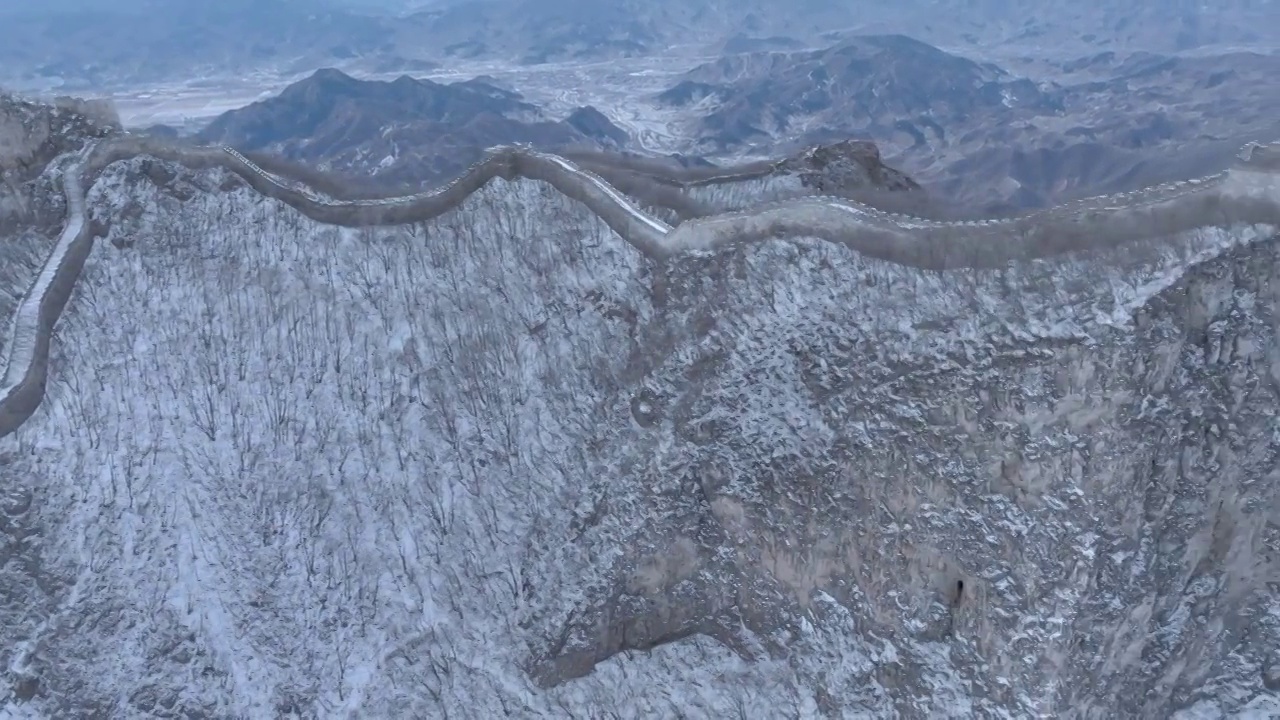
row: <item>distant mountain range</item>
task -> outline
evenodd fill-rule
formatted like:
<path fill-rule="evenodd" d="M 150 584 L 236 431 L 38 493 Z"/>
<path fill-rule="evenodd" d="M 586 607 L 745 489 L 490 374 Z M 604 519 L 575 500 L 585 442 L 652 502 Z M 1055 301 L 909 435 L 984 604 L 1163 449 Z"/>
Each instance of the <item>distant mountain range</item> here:
<path fill-rule="evenodd" d="M 827 49 L 786 52 L 765 51 L 728 55 L 695 68 L 654 98 L 659 104 L 684 111 L 683 135 L 691 139 L 691 151 L 710 153 L 770 152 L 849 137 L 874 139 L 894 161 L 944 194 L 993 211 L 1049 205 L 1079 195 L 1111 192 L 1214 171 L 1246 140 L 1280 138 L 1280 56 L 1244 53 L 1197 57 L 1104 53 L 1056 65 L 1052 81 L 1033 81 L 990 63 L 966 59 L 903 35 L 853 37 Z"/>
<path fill-rule="evenodd" d="M 943 195 L 989 210 L 1031 207 L 1211 171 L 1243 140 L 1280 138 L 1280 57 L 1251 51 L 1175 55 L 1172 51 L 1266 41 L 1262 30 L 1280 19 L 1275 0 L 1223 0 L 1209 12 L 1194 3 L 1102 0 L 1042 9 L 1034 18 L 1008 0 L 916 0 L 858 10 L 812 0 L 645 2 L 638 0 L 479 0 L 441 4 L 402 15 L 287 0 L 238 0 L 187 7 L 157 0 L 134 0 L 69 12 L 65 6 L 6 6 L 0 19 L 0 84 L 8 77 L 23 87 L 106 88 L 139 84 L 183 112 L 188 90 L 198 108 L 225 91 L 227 75 L 249 79 L 243 97 L 326 66 L 273 98 L 221 116 L 199 137 L 279 153 L 301 161 L 393 181 L 449 176 L 474 160 L 481 147 L 499 142 L 640 149 L 605 113 L 611 113 L 647 144 L 644 123 L 662 123 L 659 146 L 696 155 L 779 154 L 850 138 L 872 139 L 896 163 Z M 511 64 L 576 63 L 628 55 L 664 58 L 657 75 L 694 67 L 660 93 L 633 101 L 663 106 L 652 115 L 624 113 L 587 98 L 546 111 L 555 87 L 535 102 L 500 81 L 485 79 L 449 84 L 407 78 L 367 83 L 351 76 L 424 73 L 460 67 L 507 77 Z M 549 65 L 538 80 L 578 83 L 573 92 L 590 97 L 592 70 Z M 630 92 L 624 77 L 604 94 L 611 104 Z M 514 85 L 535 94 L 517 70 Z M 186 86 L 169 94 L 169 80 Z M 710 53 L 720 58 L 693 68 Z"/>
<path fill-rule="evenodd" d="M 699 138 L 722 150 L 758 141 L 772 143 L 778 134 L 799 133 L 807 136 L 845 134 L 852 128 L 881 138 L 904 133 L 914 145 L 948 140 L 948 129 L 971 123 L 1008 122 L 1015 118 L 1063 112 L 1062 91 L 1014 77 L 993 64 L 978 64 L 906 36 L 861 36 L 825 50 L 782 53 L 769 51 L 729 55 L 690 71 L 681 82 L 659 95 L 661 102 L 678 107 L 701 102 L 709 111 L 699 114 Z"/>
<path fill-rule="evenodd" d="M 419 72 L 437 63 L 480 58 L 532 63 L 592 60 L 641 55 L 699 56 L 711 51 L 733 52 L 825 46 L 856 34 L 907 33 L 931 43 L 1008 57 L 1019 52 L 1068 58 L 1103 51 L 1180 51 L 1200 48 L 1275 47 L 1275 38 L 1265 30 L 1280 23 L 1280 10 L 1272 0 L 1221 0 L 1210 5 L 1185 0 L 1095 0 L 1028 7 L 1010 0 L 920 0 L 856 7 L 816 0 L 471 0 L 400 13 L 384 4 L 286 0 L 227 0 L 214 3 L 177 3 L 158 0 L 135 0 L 115 3 L 45 3 L 0 8 L 0 82 L 40 89 L 65 83 L 65 90 L 102 88 L 116 84 L 182 80 L 248 71 L 286 74 L 339 64 L 348 71 Z"/>
<path fill-rule="evenodd" d="M 1280 138 L 1280 57 L 1249 53 L 1191 57 L 1107 52 L 1063 62 L 1052 68 L 1055 81 L 1033 80 L 994 64 L 961 57 L 904 35 L 855 36 L 824 50 L 762 51 L 729 54 L 694 68 L 655 96 L 635 100 L 663 105 L 686 154 L 724 159 L 742 155 L 778 156 L 853 138 L 873 141 L 884 150 L 887 160 L 922 180 L 933 194 L 976 212 L 1005 212 L 1055 204 L 1075 197 L 1119 191 L 1216 171 L 1245 140 Z M 642 151 L 601 109 L 586 106 L 552 115 L 508 82 L 486 77 L 447 84 L 405 77 L 390 81 L 358 80 L 337 69 L 322 69 L 276 95 L 220 116 L 198 134 L 198 140 L 277 154 L 314 167 L 373 177 L 378 185 L 451 178 L 477 159 L 485 146 L 523 141 L 544 148 L 580 147 Z"/>
<path fill-rule="evenodd" d="M 1274 42 L 1258 29 L 1280 20 L 1280 12 L 1270 0 L 1227 0 L 1208 6 L 1192 0 L 1085 0 L 1075 3 L 1029 5 L 1011 0 L 909 0 L 897 3 L 848 5 L 821 0 L 679 0 L 470 0 L 410 15 L 414 27 L 444 41 L 443 52 L 460 56 L 509 56 L 528 62 L 567 60 L 576 58 L 666 52 L 677 46 L 749 51 L 757 43 L 780 49 L 801 45 L 820 46 L 839 40 L 844 33 L 908 33 L 932 43 L 985 48 L 1035 47 L 1043 54 L 1062 52 L 1081 54 L 1098 49 L 1177 51 L 1209 46 L 1230 46 Z"/>
<path fill-rule="evenodd" d="M 485 147 L 508 143 L 529 143 L 539 147 L 573 146 L 616 150 L 628 145 L 629 136 L 595 108 L 583 107 L 562 120 L 549 119 L 540 108 L 523 100 L 521 94 L 478 80 L 443 84 L 404 76 L 392 81 L 357 80 L 336 69 L 323 69 L 291 85 L 275 96 L 223 114 L 196 135 L 199 141 L 229 144 L 246 151 L 268 151 L 313 166 L 350 174 L 373 175 L 380 182 L 395 183 L 436 179 L 455 175 L 477 160 Z"/>

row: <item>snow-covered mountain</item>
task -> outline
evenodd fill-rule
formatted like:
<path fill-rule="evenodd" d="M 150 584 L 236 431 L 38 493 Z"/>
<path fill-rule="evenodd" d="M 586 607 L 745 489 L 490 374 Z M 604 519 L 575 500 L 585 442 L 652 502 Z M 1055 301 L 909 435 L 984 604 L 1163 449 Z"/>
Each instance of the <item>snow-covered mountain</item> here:
<path fill-rule="evenodd" d="M 57 330 L 44 403 L 0 449 L 0 713 L 16 717 L 1275 717 L 1280 708 L 1280 489 L 1275 470 L 1280 246 L 1273 227 L 1237 226 L 984 270 L 927 271 L 858 254 L 845 245 L 791 236 L 654 261 L 623 242 L 581 204 L 531 180 L 493 181 L 440 219 L 397 228 L 326 227 L 249 189 L 232 174 L 140 157 L 112 164 L 86 195 L 98 241 Z M 42 176 L 51 193 L 64 154 Z M 63 154 L 83 143 L 84 133 L 67 132 Z"/>

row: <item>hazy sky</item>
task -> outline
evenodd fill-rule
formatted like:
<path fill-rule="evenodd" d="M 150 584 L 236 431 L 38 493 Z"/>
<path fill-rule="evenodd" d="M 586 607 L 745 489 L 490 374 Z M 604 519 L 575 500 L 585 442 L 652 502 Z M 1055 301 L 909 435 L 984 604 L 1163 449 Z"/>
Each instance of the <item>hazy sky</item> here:
<path fill-rule="evenodd" d="M 206 6 L 210 1 L 224 6 L 228 4 L 227 0 L 0 0 L 0 14 L 16 14 L 33 15 L 45 13 L 61 13 L 91 10 L 100 11 L 134 11 L 145 8 L 166 7 L 172 8 Z M 294 4 L 304 7 L 333 6 L 394 11 L 445 3 L 450 0 L 253 0 L 255 4 L 272 3 Z M 233 2 L 244 2 L 247 0 L 233 0 Z"/>

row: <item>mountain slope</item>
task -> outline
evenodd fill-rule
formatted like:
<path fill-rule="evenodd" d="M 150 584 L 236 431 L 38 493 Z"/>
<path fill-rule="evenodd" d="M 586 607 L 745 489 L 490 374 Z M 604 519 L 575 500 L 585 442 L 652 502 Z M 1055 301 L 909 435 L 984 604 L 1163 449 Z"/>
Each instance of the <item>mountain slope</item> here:
<path fill-rule="evenodd" d="M 715 109 L 701 120 L 705 139 L 731 147 L 779 132 L 796 133 L 795 121 L 802 119 L 824 124 L 841 116 L 841 121 L 830 129 L 836 133 L 855 126 L 879 137 L 896 131 L 940 139 L 960 123 L 1011 122 L 1016 118 L 1061 111 L 1062 99 L 1051 90 L 1010 75 L 998 67 L 961 58 L 905 36 L 865 36 L 821 51 L 733 54 L 691 70 L 683 81 L 658 97 L 666 103 L 684 105 L 710 95 L 717 101 Z"/>
<path fill-rule="evenodd" d="M 594 715 L 969 717 L 1051 715 L 1177 716 L 1276 712 L 1280 682 L 1277 533 L 1273 427 L 1277 244 L 1273 228 L 1206 231 L 1101 252 L 934 273 L 870 258 L 843 244 L 798 238 L 718 245 L 680 258 L 650 259 L 605 230 L 598 217 L 541 184 L 493 181 L 450 215 L 389 230 L 327 228 L 246 190 L 218 169 L 193 171 L 137 157 L 111 165 L 87 199 L 108 239 L 92 254 L 59 334 L 47 403 L 0 447 L 3 500 L 4 642 L 8 708 L 57 716 Z"/>
<path fill-rule="evenodd" d="M 891 161 L 946 197 L 993 211 L 1049 206 L 1078 197 L 1123 191 L 1220 169 L 1241 143 L 1280 137 L 1280 86 L 1276 82 L 1280 56 L 1242 53 L 1182 58 L 1145 53 L 1122 55 L 1111 52 L 1072 62 L 1040 62 L 1041 81 L 1019 76 L 998 66 L 961 57 L 904 36 L 858 36 L 822 50 L 730 54 L 693 69 L 655 99 L 682 112 L 685 132 L 702 152 L 740 152 L 825 142 L 854 135 L 879 143 Z"/>
<path fill-rule="evenodd" d="M 278 95 L 220 115 L 195 136 L 199 141 L 229 144 L 245 150 L 278 152 L 288 158 L 350 174 L 374 173 L 383 184 L 452 177 L 481 158 L 481 148 L 524 141 L 543 147 L 578 144 L 594 147 L 621 147 L 628 142 L 627 135 L 596 110 L 586 107 L 562 121 L 549 121 L 537 107 L 522 100 L 519 94 L 474 79 L 445 85 L 404 76 L 389 82 L 358 80 L 334 69 L 325 69 L 287 87 Z"/>
<path fill-rule="evenodd" d="M 983 205 L 1000 191 L 1000 175 L 987 176 L 973 172 L 951 175 L 945 168 L 952 160 L 971 157 L 989 146 L 1014 147 L 1023 142 L 1045 140 L 1045 123 L 1056 122 L 1066 112 L 1063 88 L 1014 76 L 999 67 L 950 54 L 911 38 L 896 35 L 858 37 L 820 51 L 760 52 L 726 56 L 687 72 L 682 80 L 657 96 L 657 101 L 673 108 L 683 108 L 688 119 L 687 134 L 698 140 L 697 149 L 710 152 L 738 152 L 793 143 L 816 144 L 851 135 L 871 139 L 885 146 L 897 159 L 957 201 Z"/>

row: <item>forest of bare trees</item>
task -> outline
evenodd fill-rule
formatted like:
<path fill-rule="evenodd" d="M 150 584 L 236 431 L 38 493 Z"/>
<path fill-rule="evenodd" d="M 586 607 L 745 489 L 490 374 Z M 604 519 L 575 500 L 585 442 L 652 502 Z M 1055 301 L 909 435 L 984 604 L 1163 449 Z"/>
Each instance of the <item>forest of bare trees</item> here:
<path fill-rule="evenodd" d="M 95 251 L 58 335 L 47 399 L 38 416 L 7 441 L 42 487 L 44 511 L 57 520 L 41 552 L 50 575 L 70 588 L 34 656 L 66 656 L 74 643 L 103 648 L 131 643 L 179 665 L 41 665 L 41 682 L 105 699 L 128 687 L 133 708 L 163 701 L 201 712 L 305 717 L 355 711 L 387 715 L 468 717 L 480 697 L 494 713 L 627 717 L 693 707 L 718 716 L 751 717 L 763 707 L 800 717 L 804 702 L 792 669 L 779 678 L 767 665 L 741 665 L 730 650 L 705 638 L 601 663 L 588 678 L 534 693 L 527 682 L 543 644 L 610 590 L 621 557 L 606 549 L 629 516 L 621 506 L 645 513 L 644 482 L 661 486 L 684 460 L 659 454 L 648 468 L 628 468 L 619 458 L 644 458 L 644 435 L 628 435 L 635 379 L 699 367 L 716 342 L 742 343 L 745 365 L 722 366 L 701 402 L 709 408 L 744 403 L 740 437 L 780 457 L 805 457 L 807 444 L 764 410 L 776 397 L 743 395 L 764 363 L 787 362 L 787 346 L 765 339 L 779 327 L 794 326 L 797 337 L 824 338 L 812 318 L 871 337 L 899 338 L 903 323 L 952 322 L 960 344 L 988 332 L 974 325 L 997 307 L 1052 334 L 1083 310 L 1063 303 L 1098 260 L 932 276 L 856 256 L 843 247 L 803 241 L 766 243 L 756 254 L 727 253 L 686 263 L 655 264 L 618 240 L 598 217 L 544 185 L 498 181 L 437 220 L 385 229 L 324 227 L 244 189 L 178 203 L 119 169 L 95 187 L 95 203 L 128 189 L 145 211 L 111 226 L 131 241 Z M 1114 290 L 1081 306 L 1124 314 L 1150 283 L 1224 238 L 1205 236 L 1196 244 L 1150 249 L 1142 271 L 1111 269 Z M 867 366 L 868 381 L 898 388 L 905 378 Z M 602 502 L 615 508 L 584 542 L 572 543 L 599 515 Z M 75 633 L 59 629 L 72 610 L 91 621 Z M 701 686 L 699 693 L 672 696 L 662 688 Z"/>
<path fill-rule="evenodd" d="M 603 191 L 529 164 L 555 181 L 543 185 L 495 173 L 429 218 L 374 228 L 358 213 L 311 199 L 296 205 L 349 215 L 346 227 L 327 226 L 232 182 L 176 199 L 129 161 L 107 168 L 90 197 L 110 237 L 91 256 L 52 346 L 47 397 L 37 413 L 2 443 L 5 464 L 35 486 L 44 525 L 22 603 L 48 614 L 4 661 L 64 696 L 67 716 L 182 709 L 190 714 L 298 717 L 350 714 L 469 717 L 482 697 L 485 714 L 630 717 L 690 712 L 717 717 L 806 716 L 812 683 L 863 682 L 875 671 L 850 650 L 847 617 L 811 631 L 796 659 L 743 662 L 744 650 L 702 636 L 729 609 L 748 616 L 758 597 L 715 597 L 697 611 L 670 612 L 662 594 L 703 568 L 700 547 L 681 535 L 682 563 L 652 562 L 650 526 L 668 527 L 693 497 L 722 510 L 732 499 L 744 524 L 769 512 L 711 486 L 709 469 L 776 466 L 813 470 L 838 427 L 858 442 L 919 422 L 918 411 L 896 399 L 955 379 L 1089 340 L 1084 327 L 1130 326 L 1135 311 L 1198 263 L 1258 238 L 1258 229 L 1153 237 L 1093 253 L 931 273 L 857 252 L 851 245 L 757 232 L 753 248 L 712 245 L 680 258 L 622 241 L 613 230 L 637 222 Z M 653 186 L 625 168 L 614 175 L 639 204 L 663 209 L 673 225 L 806 191 L 785 177 L 690 189 Z M 829 587 L 831 558 L 791 554 L 789 534 L 779 532 L 752 562 L 767 564 L 785 596 Z M 954 488 L 936 480 L 902 491 L 904 455 L 895 450 L 896 475 L 873 478 L 890 515 L 945 501 Z M 934 604 L 923 596 L 865 599 L 870 616 L 924 623 Z M 825 487 L 792 471 L 789 495 L 801 507 L 820 506 Z M 31 258 L 11 264 L 0 290 L 30 282 Z M 226 177 L 222 155 L 191 153 L 199 170 Z M 921 588 L 931 581 L 915 560 L 889 553 Z M 1072 232 L 1122 223 L 1099 210 Z M 1019 627 L 1021 637 L 1049 643 L 1053 626 Z M 608 218 L 565 195 L 615 208 Z M 989 629 L 1001 619 L 979 615 L 964 621 Z M 1018 404 L 1006 394 L 991 402 L 1001 413 Z M 302 197 L 294 187 L 271 197 Z"/>

